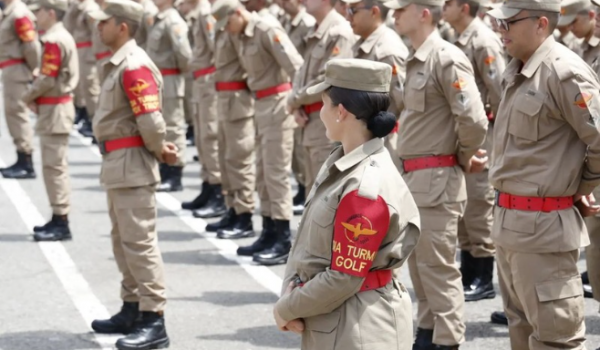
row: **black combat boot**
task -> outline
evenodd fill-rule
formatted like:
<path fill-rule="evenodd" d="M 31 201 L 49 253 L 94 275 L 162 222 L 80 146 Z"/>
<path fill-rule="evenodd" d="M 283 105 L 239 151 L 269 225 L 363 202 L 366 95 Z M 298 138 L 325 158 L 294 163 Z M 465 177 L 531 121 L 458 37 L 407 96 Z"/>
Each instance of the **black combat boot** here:
<path fill-rule="evenodd" d="M 504 325 L 508 325 L 508 320 L 506 315 L 505 312 L 501 311 L 496 311 L 491 314 L 491 323 L 496 324 Z"/>
<path fill-rule="evenodd" d="M 36 174 L 33 165 L 32 155 L 21 152 L 17 152 L 17 162 L 12 166 L 1 171 L 3 177 L 9 179 L 36 179 Z"/>
<path fill-rule="evenodd" d="M 484 258 L 472 258 L 476 261 L 475 265 L 477 268 L 477 273 L 470 286 L 464 290 L 465 301 L 478 301 L 478 300 L 495 298 L 496 294 L 494 288 L 493 283 L 494 257 L 488 257 Z"/>
<path fill-rule="evenodd" d="M 192 146 L 196 145 L 195 144 L 195 138 L 194 129 L 193 125 L 189 125 L 186 132 L 186 141 L 187 145 Z"/>
<path fill-rule="evenodd" d="M 305 200 L 305 188 L 302 184 L 298 184 L 298 190 L 296 194 L 293 198 L 293 214 L 296 215 L 300 215 L 302 214 L 304 210 Z"/>
<path fill-rule="evenodd" d="M 203 207 L 193 211 L 193 216 L 199 218 L 207 219 L 208 218 L 214 218 L 219 217 L 223 215 L 227 212 L 227 208 L 225 204 L 224 197 L 222 191 L 221 185 L 210 185 L 211 189 L 210 194 L 205 205 Z"/>
<path fill-rule="evenodd" d="M 413 345 L 412 350 L 434 350 L 436 346 L 432 343 L 433 341 L 433 336 L 434 330 L 428 329 L 417 328 L 416 334 L 415 341 Z"/>
<path fill-rule="evenodd" d="M 181 208 L 187 210 L 194 210 L 199 209 L 204 206 L 207 202 L 213 188 L 206 180 L 202 184 L 200 193 L 194 200 L 182 203 Z"/>
<path fill-rule="evenodd" d="M 445 346 L 447 345 L 435 345 L 433 349 L 436 350 L 457 350 L 459 349 L 459 345 Z"/>
<path fill-rule="evenodd" d="M 161 184 L 166 181 L 169 174 L 167 173 L 169 168 L 169 166 L 168 165 L 163 163 L 159 163 L 159 172 Z"/>
<path fill-rule="evenodd" d="M 109 319 L 101 320 L 94 320 L 91 325 L 93 330 L 98 333 L 110 334 L 114 333 L 129 334 L 134 329 L 135 323 L 140 317 L 141 315 L 139 311 L 139 303 L 135 302 L 124 302 L 120 311 Z"/>
<path fill-rule="evenodd" d="M 85 115 L 83 111 L 85 110 L 85 107 L 77 107 L 76 105 L 75 110 L 75 114 L 74 125 L 79 125 L 85 119 Z"/>
<path fill-rule="evenodd" d="M 39 227 L 37 232 L 35 232 L 33 237 L 35 241 L 57 241 L 68 240 L 72 239 L 71 233 L 69 228 L 68 215 L 53 215 L 51 221 L 45 225 L 41 227 Z"/>
<path fill-rule="evenodd" d="M 142 318 L 131 333 L 125 337 L 120 339 L 115 343 L 118 350 L 143 350 L 160 349 L 169 348 L 170 342 L 166 330 L 164 317 L 163 317 L 162 313 L 150 312 L 142 312 Z"/>
<path fill-rule="evenodd" d="M 93 132 L 91 119 L 88 113 L 86 108 L 82 108 L 82 112 L 83 116 L 82 124 L 79 130 L 79 132 L 82 136 L 90 138 L 93 137 Z"/>
<path fill-rule="evenodd" d="M 461 255 L 461 262 L 460 269 L 462 276 L 462 283 L 464 290 L 467 290 L 473 281 L 475 277 L 475 268 L 476 270 L 475 262 L 473 257 L 469 251 L 461 250 L 460 257 Z"/>
<path fill-rule="evenodd" d="M 235 222 L 232 227 L 222 229 L 217 232 L 217 238 L 224 239 L 238 239 L 243 238 L 254 237 L 255 233 L 253 229 L 252 217 L 252 213 L 244 213 L 242 214 L 237 214 Z"/>
<path fill-rule="evenodd" d="M 266 266 L 274 265 L 285 264 L 289 256 L 291 245 L 291 234 L 289 221 L 285 220 L 274 220 L 275 234 L 276 241 L 271 248 L 253 255 L 253 261 L 262 265 L 268 265 Z"/>
<path fill-rule="evenodd" d="M 252 256 L 256 253 L 262 252 L 266 250 L 271 248 L 276 242 L 276 238 L 275 225 L 273 220 L 269 217 L 263 216 L 263 226 L 260 237 L 253 243 L 249 246 L 239 247 L 237 250 L 237 255 L 244 256 Z"/>
<path fill-rule="evenodd" d="M 583 285 L 584 297 L 587 298 L 593 298 L 593 291 L 591 285 L 589 281 L 589 276 L 587 271 L 581 273 L 582 285 Z"/>
<path fill-rule="evenodd" d="M 167 179 L 160 184 L 159 184 L 157 188 L 157 192 L 178 192 L 183 190 L 181 179 L 182 179 L 182 175 L 183 167 L 179 166 L 168 166 L 167 164 L 168 170 L 165 172 L 168 173 Z"/>
<path fill-rule="evenodd" d="M 217 232 L 222 229 L 233 227 L 237 218 L 237 216 L 233 208 L 230 208 L 225 214 L 218 222 L 209 224 L 206 227 L 206 231 L 209 232 Z"/>

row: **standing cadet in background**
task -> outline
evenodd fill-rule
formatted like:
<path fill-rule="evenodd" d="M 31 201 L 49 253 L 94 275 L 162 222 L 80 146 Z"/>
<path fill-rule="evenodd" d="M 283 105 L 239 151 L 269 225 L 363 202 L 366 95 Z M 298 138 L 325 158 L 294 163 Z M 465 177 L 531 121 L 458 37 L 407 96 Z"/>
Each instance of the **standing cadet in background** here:
<path fill-rule="evenodd" d="M 488 179 L 488 166 L 482 173 L 466 174 L 465 178 L 467 189 L 467 204 L 463 218 L 459 221 L 458 232 L 458 239 L 461 252 L 461 266 L 462 280 L 466 301 L 475 301 L 487 298 L 494 298 L 496 294 L 493 285 L 495 248 L 491 236 L 491 230 L 493 222 L 494 190 Z M 488 116 L 489 123 L 485 146 L 486 152 L 491 155 L 493 138 L 493 118 L 496 113 L 500 102 L 502 91 L 502 74 L 506 66 L 503 47 L 497 35 L 480 20 L 478 16 L 481 0 L 447 0 L 444 7 L 444 18 L 454 29 L 458 36 L 455 45 L 463 51 L 469 59 L 474 70 L 475 80 Z"/>
<path fill-rule="evenodd" d="M 287 14 L 290 20 L 285 23 L 284 27 L 290 39 L 302 57 L 306 57 L 306 50 L 307 44 L 305 40 L 306 35 L 310 32 L 316 23 L 314 17 L 307 13 L 305 8 L 301 4 L 301 0 L 284 0 L 281 5 L 283 9 Z M 294 134 L 294 148 L 292 156 L 292 170 L 299 188 L 293 199 L 293 211 L 294 215 L 301 215 L 304 209 L 305 196 L 306 196 L 305 168 L 306 160 L 305 149 L 302 145 L 302 128 L 296 127 Z"/>
<path fill-rule="evenodd" d="M 522 0 L 507 2 L 488 13 L 497 19 L 506 49 L 513 59 L 507 66 L 504 76 L 505 86 L 495 125 L 495 136 L 489 180 L 497 190 L 492 237 L 496 245 L 500 287 L 505 311 L 508 318 L 510 342 L 513 349 L 585 349 L 585 332 L 582 282 L 577 269 L 580 248 L 589 245 L 588 233 L 581 217 L 598 213 L 598 208 L 594 208 L 591 193 L 600 183 L 600 134 L 598 130 L 600 110 L 600 81 L 587 64 L 574 53 L 556 42 L 552 34 L 559 20 L 561 5 L 559 0 Z"/>
<path fill-rule="evenodd" d="M 158 187 L 158 191 L 171 192 L 182 191 L 183 187 L 181 182 L 183 169 L 185 164 L 185 150 L 186 146 L 184 109 L 185 83 L 185 75 L 188 71 L 189 61 L 191 57 L 191 49 L 188 38 L 188 28 L 185 22 L 173 5 L 173 0 L 153 0 L 159 11 L 155 18 L 147 39 L 145 50 L 153 61 L 159 68 L 164 80 L 164 89 L 162 111 L 167 127 L 166 141 L 174 143 L 179 151 L 177 164 L 172 165 L 163 164 L 161 171 L 161 183 Z"/>
<path fill-rule="evenodd" d="M 288 110 L 293 112 L 296 121 L 302 129 L 302 144 L 305 148 L 305 175 L 306 191 L 309 192 L 321 167 L 333 148 L 331 141 L 326 137 L 324 125 L 319 116 L 322 104 L 320 95 L 307 93 L 308 88 L 323 81 L 326 62 L 332 58 L 352 58 L 352 47 L 356 40 L 348 21 L 333 9 L 336 0 L 305 0 L 306 11 L 315 18 L 316 24 L 306 37 L 306 53 L 302 67 L 295 77 L 293 84 L 293 91 L 288 97 Z"/>
<path fill-rule="evenodd" d="M 101 77 L 101 73 L 103 64 L 110 58 L 112 54 L 110 50 L 107 46 L 102 43 L 96 21 L 90 17 L 88 11 L 88 21 L 93 21 L 92 28 L 92 49 L 94 53 L 96 60 L 96 70 L 98 74 L 99 84 L 102 84 Z M 100 9 L 103 6 L 104 0 L 95 0 Z M 95 142 L 95 137 L 93 139 Z"/>
<path fill-rule="evenodd" d="M 590 0 L 566 0 L 561 3 L 561 14 L 558 25 L 563 26 L 567 26 L 576 38 L 580 39 L 579 46 L 574 51 L 581 56 L 588 65 L 592 65 L 595 60 L 600 56 L 600 38 L 594 35 L 595 21 L 595 13 Z"/>
<path fill-rule="evenodd" d="M 40 43 L 36 34 L 34 15 L 21 0 L 3 0 L 6 6 L 0 26 L 0 68 L 2 72 L 1 76 L 3 87 L 4 113 L 9 132 L 17 151 L 17 161 L 9 167 L 0 169 L 0 173 L 6 178 L 22 179 L 36 177 L 32 161 L 33 143 L 33 130 L 30 121 L 30 114 L 26 104 L 20 99 L 27 89 L 30 81 L 34 80 L 34 73 L 38 68 L 41 54 Z"/>
<path fill-rule="evenodd" d="M 255 122 L 257 133 L 256 144 L 256 178 L 259 197 L 261 202 L 260 209 L 263 220 L 263 230 L 258 240 L 249 246 L 238 248 L 237 255 L 252 256 L 254 261 L 267 266 L 286 263 L 291 245 L 290 221 L 292 216 L 292 193 L 288 174 L 291 166 L 295 123 L 293 117 L 286 109 L 286 100 L 291 88 L 291 81 L 304 61 L 279 23 L 273 18 L 248 12 L 238 0 L 219 0 L 213 6 L 213 13 L 219 17 L 227 19 L 226 31 L 239 38 L 240 44 L 237 48 L 240 62 L 248 74 L 247 84 L 255 97 Z"/>
<path fill-rule="evenodd" d="M 218 144 L 222 185 L 225 195 L 225 202 L 228 209 L 226 213 L 219 222 L 207 225 L 206 230 L 210 232 L 217 232 L 217 238 L 241 238 L 254 236 L 252 217 L 255 207 L 254 193 L 256 182 L 255 153 L 256 132 L 254 120 L 254 101 L 246 83 L 247 76 L 238 58 L 237 47 L 240 43 L 237 36 L 233 36 L 223 30 L 227 23 L 228 17 L 213 13 L 213 17 L 217 20 L 215 27 L 216 36 L 215 49 L 215 87 L 217 91 L 217 113 L 219 117 L 218 134 Z M 216 212 L 211 208 L 196 210 L 193 216 L 205 218 L 221 215 L 221 211 Z"/>
<path fill-rule="evenodd" d="M 270 11 L 269 4 L 268 0 L 240 0 L 244 5 L 247 10 L 251 12 L 256 12 L 261 16 L 268 16 L 277 19 L 275 14 Z"/>
<path fill-rule="evenodd" d="M 185 74 L 185 89 L 183 105 L 184 107 L 184 118 L 187 126 L 186 133 L 186 145 L 196 145 L 194 130 L 194 117 L 197 113 L 195 109 L 196 108 L 196 104 L 194 100 L 193 90 L 194 80 L 193 72 L 190 71 Z M 192 28 L 194 27 L 197 20 L 197 11 L 191 11 L 195 8 L 192 1 L 178 0 L 176 7 L 181 16 L 183 17 L 188 27 L 188 40 L 193 51 L 194 48 L 194 34 Z"/>
<path fill-rule="evenodd" d="M 143 15 L 143 6 L 129 0 L 106 0 L 104 9 L 90 14 L 98 23 L 103 43 L 109 47 L 113 53 L 112 57 L 103 67 L 103 81 L 99 107 L 94 123 L 94 130 L 103 156 L 100 180 L 107 191 L 108 208 L 112 226 L 111 234 L 114 257 L 122 276 L 121 288 L 122 308 L 115 316 L 105 320 L 94 320 L 91 326 L 97 333 L 124 333 L 126 337 L 119 339 L 116 344 L 118 350 L 152 349 L 168 348 L 169 342 L 165 326 L 164 312 L 166 302 L 163 261 L 158 245 L 156 227 L 156 185 L 159 181 L 158 162 L 170 164 L 177 162 L 177 150 L 175 145 L 165 141 L 166 127 L 161 111 L 163 81 L 159 70 L 146 53 L 135 44 L 134 36 Z"/>
<path fill-rule="evenodd" d="M 407 62 L 406 82 L 404 86 L 404 108 L 400 117 L 398 152 L 402 162 L 401 172 L 413 195 L 420 212 L 422 227 L 420 239 L 414 252 L 409 259 L 409 270 L 418 304 L 415 350 L 438 349 L 456 349 L 464 341 L 465 327 L 463 319 L 464 307 L 464 298 L 460 272 L 455 261 L 458 221 L 464 213 L 467 197 L 464 173 L 483 171 L 487 158 L 480 159 L 475 154 L 484 155 L 485 151 L 479 151 L 484 145 L 488 122 L 469 58 L 459 49 L 441 38 L 435 27 L 442 15 L 443 0 L 392 0 L 384 4 L 395 10 L 396 24 L 399 33 L 408 36 L 413 47 L 412 53 Z"/>
<path fill-rule="evenodd" d="M 353 46 L 353 52 L 355 58 L 372 60 L 389 64 L 392 68 L 392 81 L 390 87 L 390 105 L 388 111 L 398 117 L 403 107 L 402 94 L 406 70 L 406 59 L 408 55 L 408 50 L 396 32 L 386 26 L 384 22 L 389 11 L 379 0 L 344 0 L 348 5 L 348 11 L 347 15 L 354 33 L 361 38 Z M 396 166 L 400 166 L 397 154 L 397 127 L 385 139 L 385 144 Z"/>
<path fill-rule="evenodd" d="M 333 5 L 336 12 L 338 12 L 341 16 L 345 18 L 347 14 L 347 9 L 348 7 L 346 3 L 340 0 L 332 0 Z"/>
<path fill-rule="evenodd" d="M 35 130 L 40 137 L 40 146 L 42 153 L 43 176 L 47 194 L 52 210 L 52 219 L 44 225 L 34 227 L 34 240 L 39 241 L 54 241 L 71 239 L 71 234 L 68 223 L 68 216 L 70 208 L 70 181 L 67 158 L 69 135 L 72 128 L 75 113 L 72 94 L 77 86 L 79 77 L 79 71 L 76 44 L 70 33 L 66 30 L 61 22 L 68 8 L 67 0 L 41 0 L 34 5 L 29 6 L 36 14 L 37 24 L 45 33 L 42 39 L 44 45 L 40 73 L 22 97 L 23 101 L 38 117 Z"/>
<path fill-rule="evenodd" d="M 215 88 L 215 70 L 214 59 L 215 21 L 211 14 L 211 3 L 207 0 L 200 0 L 193 11 L 197 11 L 196 20 L 192 29 L 195 41 L 190 68 L 194 77 L 194 99 L 196 103 L 196 112 L 194 119 L 196 142 L 201 167 L 202 191 L 193 201 L 182 203 L 182 209 L 197 210 L 202 208 L 211 212 L 211 216 L 221 216 L 226 210 L 222 192 L 221 180 L 222 176 L 219 161 L 217 102 L 217 96 Z"/>
<path fill-rule="evenodd" d="M 136 42 L 140 47 L 145 49 L 148 37 L 148 34 L 153 25 L 155 21 L 155 17 L 158 13 L 158 9 L 152 0 L 132 0 L 142 5 L 144 9 L 144 13 L 139 27 L 135 37 Z"/>

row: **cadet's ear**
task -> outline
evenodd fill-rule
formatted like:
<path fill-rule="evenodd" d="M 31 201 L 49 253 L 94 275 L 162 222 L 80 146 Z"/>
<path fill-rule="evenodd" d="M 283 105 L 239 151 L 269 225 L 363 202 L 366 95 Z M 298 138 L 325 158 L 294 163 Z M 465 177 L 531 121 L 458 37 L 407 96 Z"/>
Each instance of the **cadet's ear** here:
<path fill-rule="evenodd" d="M 543 33 L 547 29 L 549 25 L 549 21 L 547 17 L 543 16 L 539 18 L 538 23 L 538 32 L 540 29 Z"/>
<path fill-rule="evenodd" d="M 595 10 L 591 9 L 593 10 L 589 10 L 589 19 L 591 20 L 595 19 L 596 15 Z"/>
<path fill-rule="evenodd" d="M 340 103 L 337 107 L 338 111 L 338 118 L 336 118 L 340 121 L 344 121 L 347 117 L 349 114 L 348 110 Z"/>

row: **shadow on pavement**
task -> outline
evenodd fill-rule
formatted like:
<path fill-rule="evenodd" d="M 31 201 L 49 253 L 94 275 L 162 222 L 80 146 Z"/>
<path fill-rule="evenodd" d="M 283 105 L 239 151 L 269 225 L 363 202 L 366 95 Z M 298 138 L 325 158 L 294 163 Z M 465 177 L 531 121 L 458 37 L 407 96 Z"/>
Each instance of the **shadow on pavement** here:
<path fill-rule="evenodd" d="M 184 231 L 160 231 L 158 232 L 159 236 L 159 241 L 181 242 L 186 241 L 192 241 L 198 239 L 203 239 L 198 234 L 190 230 Z"/>
<path fill-rule="evenodd" d="M 183 264 L 190 265 L 213 266 L 237 266 L 236 262 L 224 258 L 215 251 L 213 252 L 205 252 L 194 249 L 195 250 L 181 251 L 162 251 L 163 260 L 165 264 Z"/>
<path fill-rule="evenodd" d="M 202 336 L 198 337 L 198 339 L 214 340 L 235 341 L 243 343 L 248 343 L 255 346 L 262 347 L 290 349 L 296 349 L 300 348 L 300 336 L 290 332 L 282 332 L 277 329 L 275 325 L 270 326 L 264 326 L 239 329 L 234 334 L 221 334 Z"/>
<path fill-rule="evenodd" d="M 278 298 L 277 296 L 269 292 L 248 292 L 242 291 L 238 292 L 226 291 L 218 292 L 205 292 L 199 297 L 194 297 L 195 301 L 200 301 L 227 307 L 235 307 L 256 304 L 274 305 Z"/>
<path fill-rule="evenodd" d="M 18 242 L 31 241 L 31 236 L 28 232 L 24 232 L 20 234 L 0 234 L 0 242 Z"/>
<path fill-rule="evenodd" d="M 74 334 L 47 330 L 45 331 L 40 331 L 22 332 L 3 334 L 0 335 L 0 349 L 13 350 L 81 350 L 100 349 L 93 339 L 93 333 L 79 334 Z"/>

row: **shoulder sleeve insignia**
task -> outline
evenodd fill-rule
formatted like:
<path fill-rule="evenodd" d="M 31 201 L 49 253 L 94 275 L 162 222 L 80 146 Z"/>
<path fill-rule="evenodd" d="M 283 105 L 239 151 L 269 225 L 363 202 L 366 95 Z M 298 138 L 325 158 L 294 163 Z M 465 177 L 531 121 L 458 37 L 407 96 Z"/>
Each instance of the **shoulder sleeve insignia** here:
<path fill-rule="evenodd" d="M 42 55 L 41 70 L 41 74 L 51 77 L 57 77 L 59 74 L 59 70 L 62 62 L 60 46 L 56 43 L 46 42 L 44 45 L 44 50 Z"/>
<path fill-rule="evenodd" d="M 484 61 L 485 65 L 489 66 L 490 65 L 496 61 L 496 58 L 493 56 L 487 56 Z"/>
<path fill-rule="evenodd" d="M 35 28 L 31 20 L 27 17 L 22 17 L 16 19 L 14 23 L 15 25 L 15 30 L 19 38 L 23 42 L 30 42 L 35 40 Z"/>
<path fill-rule="evenodd" d="M 383 240 L 387 234 L 390 220 L 388 205 L 380 195 L 374 200 L 359 196 L 357 189 L 343 197 L 339 204 L 336 214 L 334 225 L 334 235 L 332 247 L 332 256 L 331 269 L 340 272 L 359 277 L 365 277 L 368 273 Z"/>
<path fill-rule="evenodd" d="M 396 76 L 396 74 L 397 76 L 400 69 L 400 67 L 396 64 L 395 63 L 392 67 L 392 75 Z"/>
<path fill-rule="evenodd" d="M 123 74 L 123 87 L 128 98 L 133 112 L 136 117 L 148 113 L 160 110 L 158 87 L 151 70 L 147 67 L 142 67 L 132 70 L 125 70 Z"/>
<path fill-rule="evenodd" d="M 331 54 L 333 55 L 331 56 L 335 56 L 339 55 L 340 51 L 340 48 L 337 46 L 335 46 L 332 50 Z"/>
<path fill-rule="evenodd" d="M 457 90 L 462 90 L 466 87 L 467 83 L 463 78 L 459 78 L 453 82 L 452 86 Z"/>
<path fill-rule="evenodd" d="M 588 93 L 584 92 L 579 92 L 575 97 L 574 102 L 573 104 L 581 109 L 587 110 L 588 108 L 588 102 L 592 99 L 592 95 Z"/>

